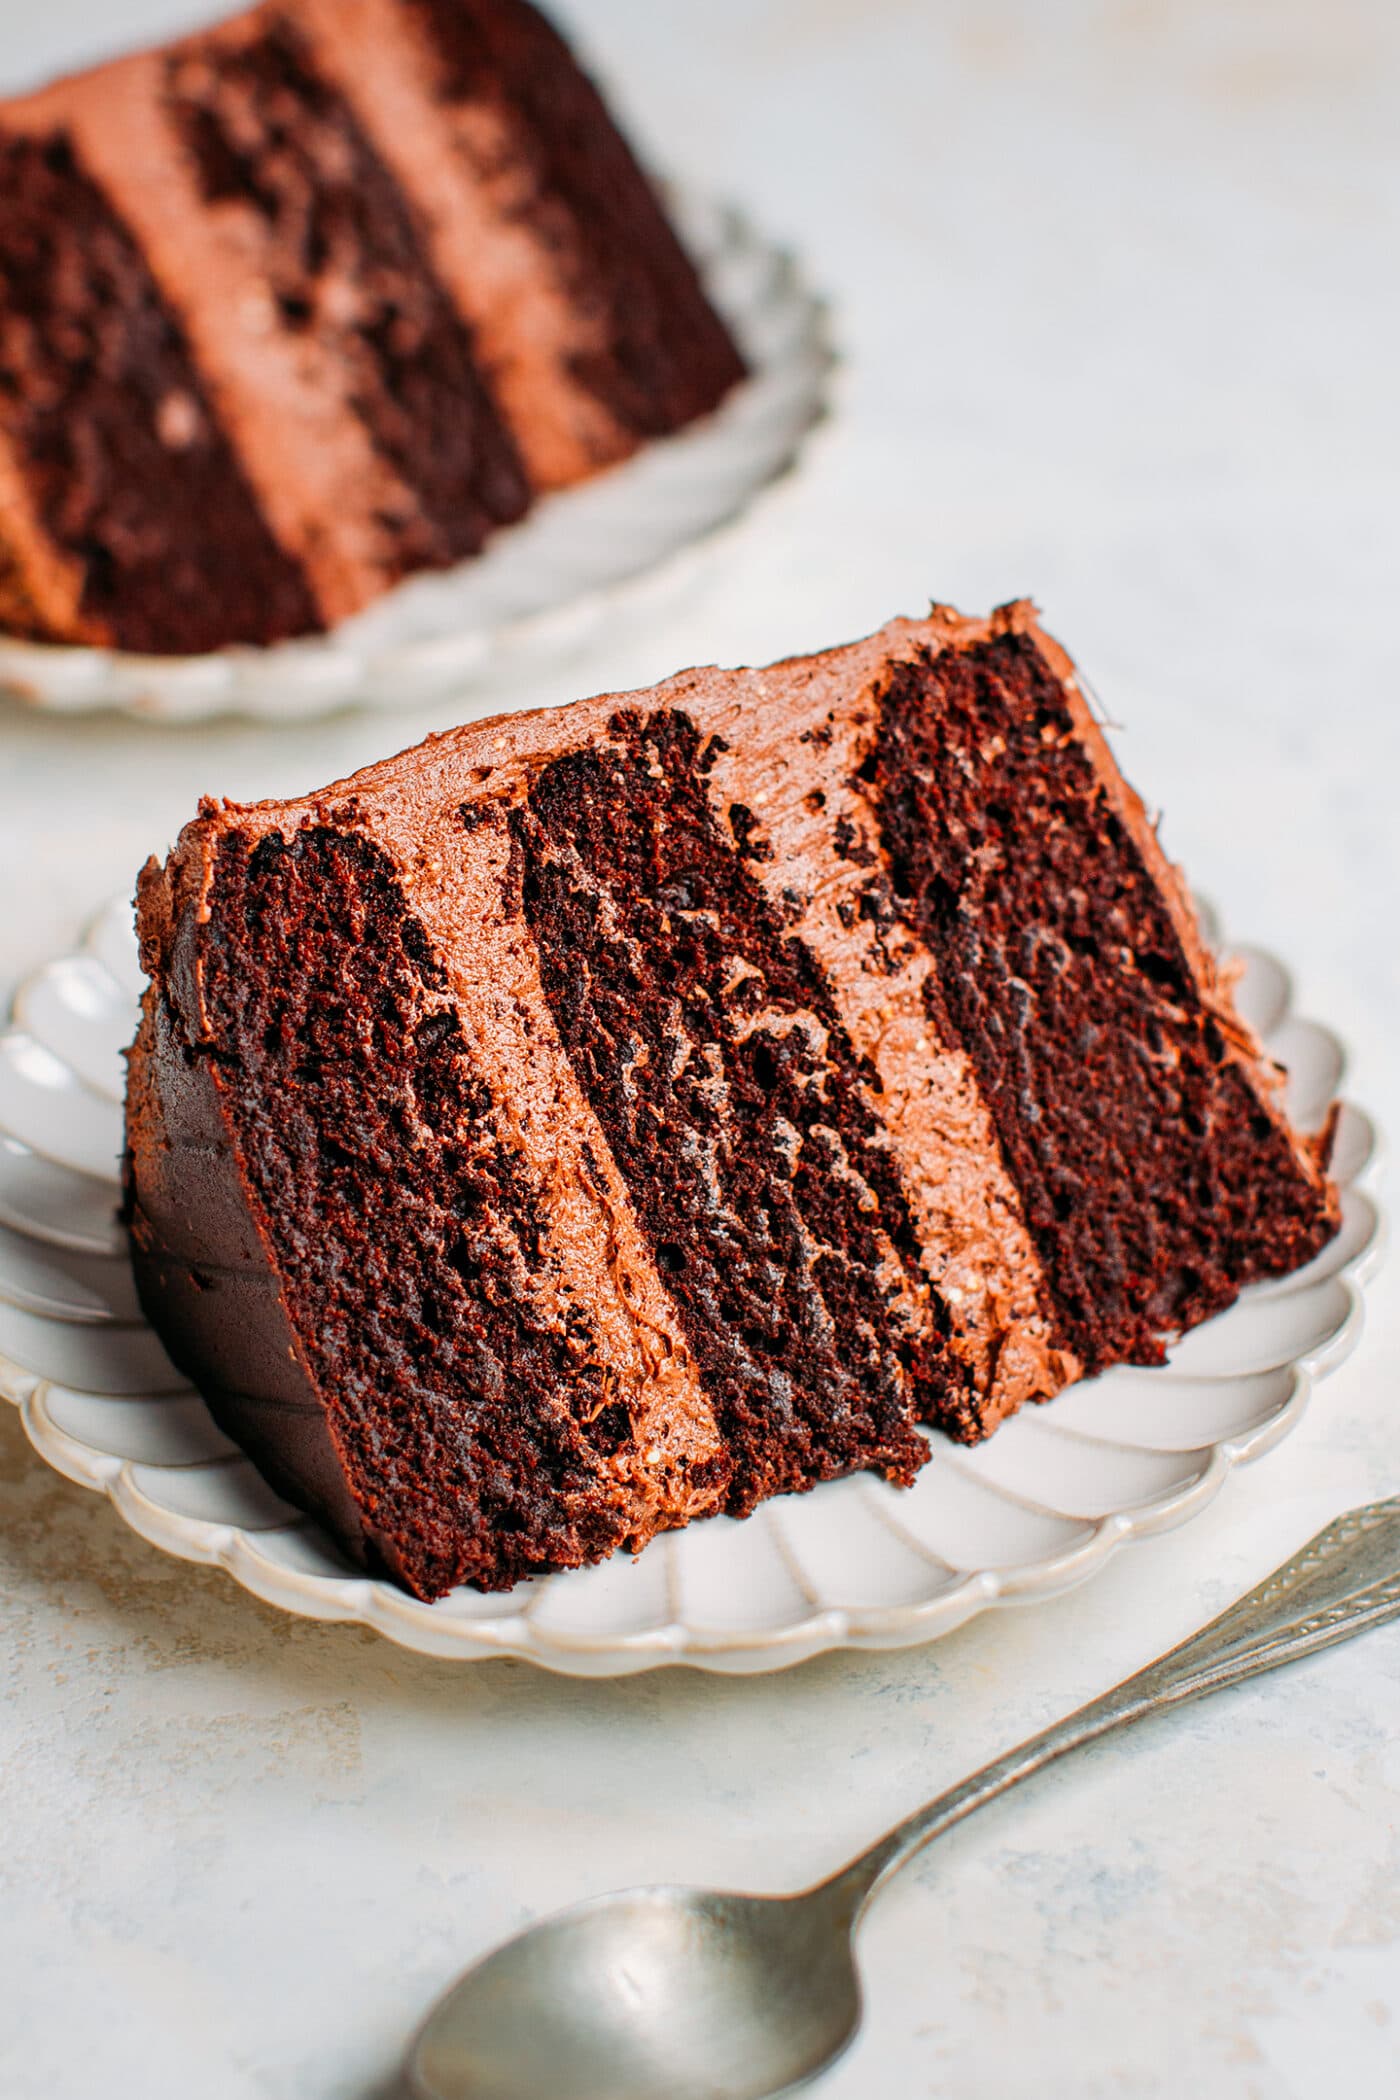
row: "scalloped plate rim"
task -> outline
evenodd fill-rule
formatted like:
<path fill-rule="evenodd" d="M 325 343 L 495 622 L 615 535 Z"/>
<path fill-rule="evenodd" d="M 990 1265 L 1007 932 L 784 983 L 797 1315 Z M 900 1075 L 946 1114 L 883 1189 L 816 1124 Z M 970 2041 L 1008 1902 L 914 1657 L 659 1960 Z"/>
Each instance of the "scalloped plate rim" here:
<path fill-rule="evenodd" d="M 885 1650 L 930 1642 L 994 1608 L 1026 1605 L 1064 1593 L 1090 1578 L 1125 1542 L 1176 1528 L 1214 1501 L 1233 1466 L 1264 1457 L 1291 1432 L 1307 1409 L 1314 1386 L 1354 1350 L 1364 1323 L 1362 1288 L 1381 1263 L 1388 1223 L 1373 1186 L 1384 1148 L 1373 1119 L 1362 1110 L 1369 1147 L 1350 1184 L 1366 1190 L 1377 1213 L 1374 1230 L 1346 1265 L 1318 1286 L 1334 1285 L 1345 1310 L 1315 1346 L 1277 1367 L 1291 1373 L 1288 1394 L 1262 1418 L 1233 1435 L 1171 1454 L 1183 1464 L 1198 1453 L 1206 1456 L 1201 1470 L 1129 1505 L 1085 1519 L 1038 1504 L 1061 1522 L 1079 1524 L 1079 1536 L 1030 1560 L 977 1569 L 948 1563 L 952 1581 L 918 1601 L 854 1606 L 817 1603 L 782 1623 L 737 1630 L 679 1617 L 672 1590 L 665 1620 L 628 1633 L 539 1625 L 532 1614 L 544 1588 L 513 1609 L 471 1617 L 445 1615 L 380 1579 L 353 1571 L 329 1576 L 287 1566 L 259 1550 L 260 1536 L 302 1529 L 316 1536 L 315 1520 L 292 1511 L 285 1522 L 250 1531 L 229 1520 L 186 1515 L 152 1500 L 135 1477 L 139 1471 L 198 1471 L 239 1462 L 240 1454 L 160 1463 L 123 1458 L 64 1429 L 46 1410 L 50 1391 L 85 1393 L 0 1355 L 0 1395 L 15 1403 L 31 1446 L 63 1477 L 106 1496 L 133 1532 L 177 1559 L 222 1568 L 243 1588 L 275 1608 L 324 1621 L 365 1625 L 407 1649 L 443 1660 L 475 1661 L 512 1656 L 565 1675 L 629 1674 L 650 1668 L 688 1666 L 732 1675 L 780 1669 L 836 1649 Z M 94 916 L 78 954 L 87 954 L 119 906 L 115 899 Z M 777 1498 L 772 1538 L 779 1551 L 787 1551 L 780 1513 L 793 1498 Z M 1250 948 L 1291 986 L 1290 973 L 1266 950 Z M 982 1481 L 978 1484 L 1012 1502 L 1014 1491 Z M 669 1554 L 682 1533 L 656 1541 Z M 23 1012 L 27 980 L 15 996 L 15 1010 Z M 1345 1055 L 1333 1030 L 1323 1028 L 1335 1052 Z M 109 968 L 117 997 L 130 995 Z M 1279 1023 L 1295 1015 L 1290 1002 Z"/>

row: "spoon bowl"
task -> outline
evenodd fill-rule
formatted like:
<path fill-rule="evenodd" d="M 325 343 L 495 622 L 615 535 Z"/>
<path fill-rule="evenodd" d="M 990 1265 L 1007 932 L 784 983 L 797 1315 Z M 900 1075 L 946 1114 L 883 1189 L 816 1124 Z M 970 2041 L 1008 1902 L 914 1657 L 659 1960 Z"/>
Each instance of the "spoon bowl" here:
<path fill-rule="evenodd" d="M 851 1941 L 852 1906 L 828 1887 L 798 1897 L 774 1898 L 655 1886 L 583 1903 L 525 1932 L 476 1965 L 449 1990 L 430 2014 L 409 2056 L 410 2079 L 421 2100 L 529 2100 L 566 2092 L 570 2100 L 757 2100 L 802 2085 L 843 2051 L 860 2025 L 860 1988 Z"/>
<path fill-rule="evenodd" d="M 950 1827 L 1057 1760 L 1113 1732 L 1400 1618 L 1400 1501 L 1399 1497 L 1340 1516 L 1245 1597 L 1166 1655 L 917 1810 L 829 1880 L 795 1897 L 765 1897 L 662 1886 L 601 1898 L 544 1921 L 483 1960 L 445 1994 L 422 2028 L 408 2060 L 410 2080 L 421 2100 L 779 2100 L 824 2070 L 855 2037 L 862 2009 L 851 1935 L 865 1904 L 908 1860 Z"/>

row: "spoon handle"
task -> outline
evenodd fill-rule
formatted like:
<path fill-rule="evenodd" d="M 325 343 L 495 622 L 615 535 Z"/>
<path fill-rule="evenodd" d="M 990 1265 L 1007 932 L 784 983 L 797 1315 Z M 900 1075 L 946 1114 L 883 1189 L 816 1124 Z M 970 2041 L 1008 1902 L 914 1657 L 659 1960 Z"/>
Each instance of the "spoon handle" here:
<path fill-rule="evenodd" d="M 908 1817 L 821 1887 L 854 1918 L 878 1888 L 924 1846 L 960 1820 L 1057 1759 L 1112 1731 L 1310 1654 L 1400 1616 L 1400 1496 L 1339 1516 L 1282 1566 L 1207 1626 L 1097 1699 L 997 1759 Z"/>

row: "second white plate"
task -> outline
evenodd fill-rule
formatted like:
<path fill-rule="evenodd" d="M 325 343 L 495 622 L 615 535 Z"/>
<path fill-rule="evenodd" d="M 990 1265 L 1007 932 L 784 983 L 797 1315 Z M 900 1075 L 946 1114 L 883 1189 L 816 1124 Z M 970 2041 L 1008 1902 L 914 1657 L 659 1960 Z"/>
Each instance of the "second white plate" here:
<path fill-rule="evenodd" d="M 296 1615 L 360 1622 L 421 1653 L 464 1659 L 515 1655 L 567 1673 L 609 1675 L 682 1662 L 728 1673 L 781 1668 L 826 1649 L 895 1647 L 930 1640 L 989 1607 L 1051 1595 L 1085 1578 L 1126 1540 L 1180 1523 L 1210 1502 L 1232 1464 L 1267 1452 L 1301 1416 L 1314 1381 L 1344 1357 L 1360 1332 L 1360 1285 L 1379 1257 L 1382 1224 L 1368 1181 L 1376 1144 L 1369 1120 L 1351 1105 L 1342 1110 L 1333 1167 L 1344 1194 L 1342 1232 L 1308 1269 L 1248 1291 L 1225 1313 L 1188 1335 L 1159 1370 L 1120 1369 L 1023 1412 L 973 1451 L 934 1437 L 934 1456 L 907 1491 L 863 1475 L 767 1504 L 742 1523 L 718 1517 L 657 1539 L 638 1557 L 524 1583 L 504 1597 L 462 1589 L 431 1606 L 349 1568 L 314 1522 L 278 1499 L 214 1423 L 140 1316 L 115 1211 L 125 1047 L 134 1033 L 141 979 L 128 904 L 104 910 L 80 951 L 46 965 L 22 988 L 0 1046 L 0 1390 L 19 1405 L 33 1446 L 64 1475 L 107 1494 L 133 1528 L 172 1555 L 222 1566 L 256 1595 Z M 1240 1006 L 1289 1074 L 1290 1109 L 1303 1128 L 1318 1124 L 1342 1079 L 1343 1051 L 1328 1029 L 1292 1016 L 1287 973 L 1267 954 L 1244 950 Z"/>

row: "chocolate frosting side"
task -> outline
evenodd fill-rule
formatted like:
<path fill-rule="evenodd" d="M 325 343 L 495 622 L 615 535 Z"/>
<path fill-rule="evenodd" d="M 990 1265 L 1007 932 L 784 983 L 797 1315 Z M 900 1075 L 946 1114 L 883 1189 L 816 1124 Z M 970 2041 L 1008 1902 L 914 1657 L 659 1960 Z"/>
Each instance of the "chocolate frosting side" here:
<path fill-rule="evenodd" d="M 441 279 L 472 327 L 480 356 L 537 490 L 566 486 L 635 450 L 637 440 L 580 380 L 575 367 L 598 347 L 599 316 L 574 296 L 560 278 L 552 229 L 520 204 L 530 188 L 512 112 L 500 99 L 461 104 L 443 100 L 436 90 L 433 64 L 420 25 L 398 0 L 292 0 L 296 17 L 313 41 L 317 70 L 335 79 L 419 211 Z"/>
<path fill-rule="evenodd" d="M 408 824 L 365 802 L 357 815 L 400 869 L 416 913 L 443 964 L 469 1040 L 491 1084 L 499 1130 L 511 1149 L 529 1162 L 538 1177 L 545 1222 L 540 1287 L 560 1300 L 586 1305 L 596 1343 L 606 1353 L 615 1393 L 628 1407 L 633 1441 L 606 1461 L 610 1493 L 628 1511 L 633 1541 L 721 1505 L 728 1472 L 715 1419 L 672 1302 L 653 1261 L 600 1124 L 587 1103 L 557 1032 L 540 979 L 537 954 L 520 908 L 511 839 L 503 812 L 463 833 L 460 800 L 417 809 Z M 707 1486 L 697 1491 L 689 1475 L 704 1467 Z"/>
<path fill-rule="evenodd" d="M 210 1059 L 193 1055 L 175 1001 L 192 990 L 192 946 L 200 908 L 197 900 L 179 900 L 165 870 L 152 860 L 141 875 L 137 897 L 143 961 L 152 979 L 143 998 L 140 1030 L 129 1055 L 125 1194 L 133 1266 L 140 1301 L 177 1366 L 197 1383 L 220 1427 L 246 1450 L 276 1489 L 297 1505 L 319 1512 L 344 1550 L 356 1561 L 364 1561 L 363 1530 L 313 1377 L 283 1306 L 272 1251 L 233 1159 L 220 1080 Z"/>

